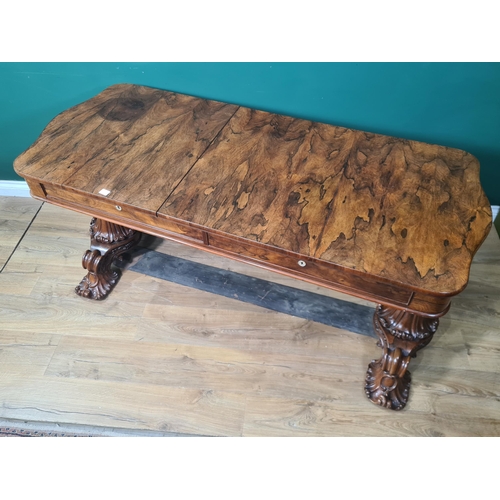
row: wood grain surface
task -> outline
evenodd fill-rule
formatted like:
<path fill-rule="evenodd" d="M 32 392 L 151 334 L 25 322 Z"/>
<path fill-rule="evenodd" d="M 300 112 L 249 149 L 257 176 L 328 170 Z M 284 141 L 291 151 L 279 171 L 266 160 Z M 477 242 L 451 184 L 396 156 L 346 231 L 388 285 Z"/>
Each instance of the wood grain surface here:
<path fill-rule="evenodd" d="M 301 120 L 240 108 L 217 139 L 169 198 L 159 212 L 231 234 L 436 292 L 457 292 L 467 283 L 470 260 L 490 228 L 491 210 L 479 182 L 479 164 L 473 156 L 462 151 Z"/>
<path fill-rule="evenodd" d="M 367 360 L 380 356 L 375 339 L 129 271 L 124 273 L 119 287 L 104 301 L 86 301 L 74 294 L 73 287 L 82 276 L 81 251 L 88 243 L 88 217 L 45 203 L 0 276 L 0 420 L 61 425 L 111 427 L 139 435 L 145 432 L 166 432 L 196 435 L 241 436 L 500 436 L 500 240 L 493 230 L 473 260 L 469 287 L 455 299 L 449 314 L 443 317 L 432 342 L 411 361 L 414 379 L 408 404 L 403 412 L 387 412 L 368 403 L 362 393 Z M 371 303 L 169 241 L 150 238 L 147 242 L 148 248 L 226 270 L 364 304 Z M 23 206 L 5 200 L 3 213 L 14 220 L 22 216 Z M 11 228 L 7 218 L 1 221 Z"/>
<path fill-rule="evenodd" d="M 472 257 L 488 233 L 491 223 L 491 210 L 480 184 L 478 160 L 464 151 L 343 128 L 148 88 L 125 84 L 110 87 L 94 98 L 61 114 L 52 121 L 34 145 L 16 160 L 15 167 L 19 174 L 47 186 L 48 193 L 56 187 L 63 187 L 71 200 L 87 197 L 89 205 L 96 206 L 104 197 L 97 195 L 102 188 L 111 191 L 105 202 L 127 204 L 126 211 L 151 225 L 168 217 L 195 225 L 207 231 L 258 243 L 270 251 L 274 248 L 333 264 L 433 294 L 453 295 L 460 292 L 467 283 Z"/>
<path fill-rule="evenodd" d="M 200 156 L 236 110 L 237 106 L 149 88 L 124 84 L 110 87 L 94 98 L 64 112 L 53 120 L 32 147 L 16 159 L 15 167 L 19 173 L 87 193 L 97 194 L 102 188 L 110 191 L 109 197 L 116 201 L 128 203 L 147 210 L 156 211 L 171 191 Z"/>

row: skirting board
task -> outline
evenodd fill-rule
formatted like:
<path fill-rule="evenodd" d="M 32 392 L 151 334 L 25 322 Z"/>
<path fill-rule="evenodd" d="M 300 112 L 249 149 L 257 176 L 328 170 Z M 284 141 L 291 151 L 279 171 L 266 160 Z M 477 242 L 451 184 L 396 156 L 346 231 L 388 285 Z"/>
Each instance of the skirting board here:
<path fill-rule="evenodd" d="M 25 181 L 12 181 L 0 180 L 0 196 L 30 197 L 29 187 Z"/>
<path fill-rule="evenodd" d="M 6 196 L 29 197 L 30 195 L 28 184 L 24 181 L 0 181 L 0 196 Z M 495 220 L 500 210 L 500 206 L 491 206 L 492 210 L 493 220 Z"/>
<path fill-rule="evenodd" d="M 500 206 L 497 206 L 493 205 L 492 207 L 491 205 L 492 213 L 492 217 L 493 221 L 495 221 L 498 215 L 500 210 Z"/>
<path fill-rule="evenodd" d="M 493 219 L 494 221 L 497 217 L 498 213 L 500 210 L 500 206 L 498 205 L 491 205 L 491 211 L 493 215 Z"/>

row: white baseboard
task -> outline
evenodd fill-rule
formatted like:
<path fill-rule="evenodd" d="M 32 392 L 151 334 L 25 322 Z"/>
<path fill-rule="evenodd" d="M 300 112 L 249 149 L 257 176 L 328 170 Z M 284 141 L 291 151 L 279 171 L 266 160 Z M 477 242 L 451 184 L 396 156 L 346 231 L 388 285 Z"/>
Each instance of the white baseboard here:
<path fill-rule="evenodd" d="M 29 197 L 30 195 L 29 187 L 25 181 L 10 181 L 0 180 L 0 196 L 8 196 L 25 197 Z"/>
<path fill-rule="evenodd" d="M 30 197 L 30 192 L 27 183 L 24 181 L 0 181 L 0 196 L 7 196 Z M 493 217 L 494 221 L 498 215 L 500 210 L 500 206 L 494 205 L 491 206 Z"/>
<path fill-rule="evenodd" d="M 497 217 L 500 210 L 500 206 L 491 206 L 492 212 L 492 216 L 494 222 L 496 218 Z"/>

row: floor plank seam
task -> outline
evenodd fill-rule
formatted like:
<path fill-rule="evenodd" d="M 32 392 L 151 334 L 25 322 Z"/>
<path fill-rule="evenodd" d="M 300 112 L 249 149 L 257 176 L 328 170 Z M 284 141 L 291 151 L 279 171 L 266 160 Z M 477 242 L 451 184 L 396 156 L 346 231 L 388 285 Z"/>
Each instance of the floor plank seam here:
<path fill-rule="evenodd" d="M 43 201 L 40 206 L 29 223 L 19 240 L 12 251 L 4 264 L 0 270 L 0 273 L 4 272 L 3 271 L 7 266 L 12 257 L 17 250 L 20 244 L 24 238 L 31 226 L 35 220 L 41 209 L 45 203 Z"/>

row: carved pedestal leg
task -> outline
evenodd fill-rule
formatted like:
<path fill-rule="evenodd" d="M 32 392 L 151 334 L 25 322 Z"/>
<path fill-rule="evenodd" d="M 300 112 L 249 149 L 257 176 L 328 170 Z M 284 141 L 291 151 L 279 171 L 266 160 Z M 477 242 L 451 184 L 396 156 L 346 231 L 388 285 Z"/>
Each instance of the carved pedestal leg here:
<path fill-rule="evenodd" d="M 411 379 L 410 373 L 407 369 L 411 357 L 415 357 L 418 350 L 426 346 L 431 340 L 438 326 L 438 319 L 421 316 L 401 310 L 378 305 L 374 317 L 374 324 L 375 330 L 380 339 L 378 344 L 383 350 L 383 356 L 378 360 L 373 360 L 369 365 L 366 378 L 365 393 L 372 402 L 390 409 L 401 410 L 407 403 Z"/>
<path fill-rule="evenodd" d="M 136 245 L 141 237 L 141 233 L 137 231 L 100 219 L 93 218 L 90 225 L 91 247 L 83 256 L 82 263 L 83 268 L 89 272 L 82 280 L 75 290 L 77 294 L 81 296 L 98 300 L 103 299 L 111 290 L 119 278 L 119 274 L 111 268 L 113 260 Z"/>

